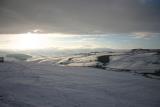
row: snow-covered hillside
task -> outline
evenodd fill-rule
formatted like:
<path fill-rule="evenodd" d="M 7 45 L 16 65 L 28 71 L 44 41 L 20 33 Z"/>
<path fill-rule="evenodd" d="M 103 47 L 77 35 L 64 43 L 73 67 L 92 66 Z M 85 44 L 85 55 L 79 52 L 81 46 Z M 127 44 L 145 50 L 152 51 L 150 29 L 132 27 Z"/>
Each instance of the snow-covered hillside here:
<path fill-rule="evenodd" d="M 117 71 L 126 71 L 139 73 L 146 74 L 155 74 L 155 71 L 158 75 L 159 77 L 160 67 L 160 50 L 156 50 L 140 49 L 133 49 L 133 50 L 126 52 L 106 52 L 92 53 L 77 55 L 64 58 L 58 62 L 60 65 L 71 66 L 83 66 L 100 68 L 112 70 Z"/>
<path fill-rule="evenodd" d="M 122 52 L 123 51 L 111 52 L 98 52 L 84 53 L 73 55 L 61 57 L 41 56 L 33 56 L 22 54 L 4 54 L 4 62 L 0 64 L 0 107 L 159 107 L 160 103 L 160 92 L 159 94 L 160 86 L 159 76 L 160 74 L 160 57 L 159 50 L 133 50 Z M 137 75 L 137 73 L 141 73 L 143 75 Z M 136 75 L 132 74 L 136 71 Z M 128 72 L 121 72 L 126 71 Z"/>
<path fill-rule="evenodd" d="M 159 107 L 160 103 L 160 92 L 159 94 L 160 86 L 160 80 L 146 78 L 142 76 L 129 74 L 131 73 L 121 72 L 105 71 L 101 69 L 97 69 L 84 67 L 74 67 L 58 66 L 51 64 L 46 63 L 28 62 L 12 62 L 8 62 L 0 63 L 0 107 Z"/>
<path fill-rule="evenodd" d="M 73 55 L 69 55 L 61 57 L 43 56 L 33 56 L 22 54 L 6 54 L 5 59 L 7 61 L 27 61 L 32 63 L 51 64 L 59 66 L 76 66 L 87 67 L 91 67 L 109 70 L 116 71 L 125 71 L 137 73 L 145 75 L 148 77 L 159 76 L 155 78 L 159 78 L 160 72 L 160 50 L 158 49 L 132 49 L 134 50 L 120 51 L 105 51 L 99 52 L 81 53 Z"/>

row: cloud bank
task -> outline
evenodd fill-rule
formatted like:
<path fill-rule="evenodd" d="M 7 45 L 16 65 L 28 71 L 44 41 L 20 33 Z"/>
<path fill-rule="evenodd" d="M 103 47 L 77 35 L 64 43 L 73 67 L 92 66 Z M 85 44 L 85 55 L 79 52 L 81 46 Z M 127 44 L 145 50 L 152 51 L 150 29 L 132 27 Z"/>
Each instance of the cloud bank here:
<path fill-rule="evenodd" d="M 11 34 L 24 33 L 29 31 L 33 31 L 35 29 L 42 29 L 43 33 L 57 33 L 80 34 L 92 34 L 123 33 L 145 32 L 154 33 L 160 33 L 160 0 L 0 0 L 0 33 L 3 34 L 7 34 L 7 33 Z M 38 32 L 40 31 L 35 31 Z"/>

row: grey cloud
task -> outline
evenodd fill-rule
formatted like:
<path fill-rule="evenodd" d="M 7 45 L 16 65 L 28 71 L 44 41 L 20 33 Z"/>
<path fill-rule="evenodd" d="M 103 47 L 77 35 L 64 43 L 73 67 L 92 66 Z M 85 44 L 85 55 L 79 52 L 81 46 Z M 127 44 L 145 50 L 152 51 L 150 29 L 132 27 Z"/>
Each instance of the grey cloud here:
<path fill-rule="evenodd" d="M 86 34 L 105 33 L 124 33 L 143 32 L 147 32 L 160 33 L 160 21 L 159 23 L 160 15 L 160 0 L 0 0 L 0 33 L 22 33 L 30 31 L 34 29 L 42 29 L 46 33 L 53 33 L 57 32 L 66 33 Z"/>

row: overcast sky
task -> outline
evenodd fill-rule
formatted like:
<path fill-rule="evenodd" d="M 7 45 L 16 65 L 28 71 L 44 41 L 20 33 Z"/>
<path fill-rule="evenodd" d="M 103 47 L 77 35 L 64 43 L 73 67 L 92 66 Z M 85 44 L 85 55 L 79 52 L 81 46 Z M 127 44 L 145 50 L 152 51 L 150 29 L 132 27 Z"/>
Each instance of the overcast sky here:
<path fill-rule="evenodd" d="M 152 41 L 148 41 L 148 45 L 153 48 L 156 47 L 152 45 L 157 39 L 160 40 L 160 0 L 0 0 L 0 33 L 2 38 L 2 34 L 19 34 L 29 32 L 33 32 L 36 28 L 38 30 L 34 32 L 42 33 L 61 33 L 66 34 L 87 35 L 94 36 L 97 35 L 103 35 L 103 40 L 106 40 L 106 42 L 112 42 L 107 39 L 109 34 L 114 34 L 118 37 L 125 37 L 127 38 L 133 36 L 137 39 L 145 38 L 152 38 Z M 143 47 L 147 45 L 142 43 Z M 160 45 L 158 42 L 155 44 Z M 157 45 L 156 48 L 160 48 Z M 85 38 L 82 36 L 83 40 Z M 129 41 L 132 39 L 128 39 Z"/>

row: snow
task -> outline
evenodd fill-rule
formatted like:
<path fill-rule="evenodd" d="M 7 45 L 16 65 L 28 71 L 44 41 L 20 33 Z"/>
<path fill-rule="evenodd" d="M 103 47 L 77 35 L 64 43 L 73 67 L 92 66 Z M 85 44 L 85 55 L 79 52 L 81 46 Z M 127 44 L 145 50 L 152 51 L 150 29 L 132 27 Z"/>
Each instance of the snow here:
<path fill-rule="evenodd" d="M 114 53 L 102 52 L 84 54 L 80 54 L 63 57 L 36 56 L 24 61 L 15 58 L 5 57 L 5 62 L 0 64 L 0 107 L 159 107 L 160 103 L 160 85 L 159 76 L 155 75 L 152 75 L 155 71 L 160 69 L 160 56 L 155 52 L 141 50 L 143 51 L 140 53 L 137 49 L 136 52 L 118 52 Z M 99 56 L 103 56 L 104 55 L 109 55 L 110 61 L 105 65 L 97 60 Z M 132 71 L 137 72 L 137 73 L 127 72 L 120 72 L 126 69 Z M 106 69 L 95 68 L 97 65 L 106 67 Z M 139 75 L 138 73 L 144 73 L 146 76 Z"/>
<path fill-rule="evenodd" d="M 143 77 L 144 76 L 135 75 L 129 74 L 131 73 L 119 72 L 107 71 L 99 69 L 79 67 L 72 67 L 58 66 L 51 64 L 46 64 L 26 62 L 21 63 L 17 62 L 6 62 L 0 64 L 0 107 L 116 107 L 114 106 L 123 107 L 158 107 L 160 103 L 160 92 L 159 94 L 160 86 L 160 81 Z"/>
<path fill-rule="evenodd" d="M 110 63 L 107 66 L 107 67 L 120 69 L 124 69 L 127 68 L 125 69 L 135 70 L 140 72 L 140 71 L 144 72 L 142 71 L 147 72 L 145 71 L 152 72 L 153 72 L 158 69 L 160 69 L 160 55 L 156 55 L 155 53 L 141 53 L 143 54 L 124 55 L 116 56 L 112 56 L 111 59 Z"/>
<path fill-rule="evenodd" d="M 120 70 L 124 69 L 140 73 L 153 73 L 157 70 L 160 70 L 160 55 L 155 52 L 148 52 L 141 50 L 140 51 L 140 52 L 135 53 L 125 52 L 121 52 L 111 53 L 103 52 L 96 54 L 93 55 L 89 54 L 91 55 L 71 56 L 66 58 L 62 58 L 58 63 L 62 65 L 69 66 L 89 66 L 96 67 L 98 64 L 98 66 L 102 66 L 102 68 L 118 69 Z M 103 55 L 109 56 L 110 61 L 108 62 L 104 65 L 96 59 L 101 56 L 105 56 Z"/>

